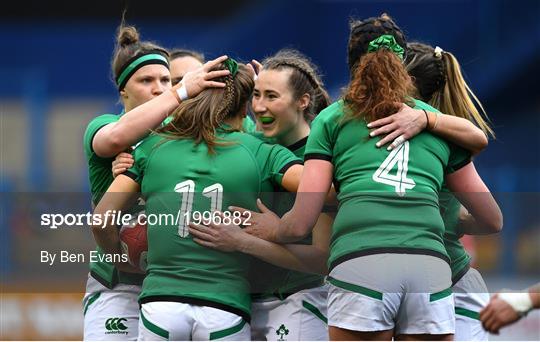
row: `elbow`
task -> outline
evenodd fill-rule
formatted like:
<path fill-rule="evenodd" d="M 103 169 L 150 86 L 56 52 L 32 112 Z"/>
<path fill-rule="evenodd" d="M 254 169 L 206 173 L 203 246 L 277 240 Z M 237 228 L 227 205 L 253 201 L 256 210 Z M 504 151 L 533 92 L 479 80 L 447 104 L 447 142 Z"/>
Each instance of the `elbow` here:
<path fill-rule="evenodd" d="M 503 225 L 503 215 L 499 207 L 497 205 L 497 211 L 495 215 L 491 226 L 492 230 L 494 233 L 498 233 L 502 231 Z"/>
<path fill-rule="evenodd" d="M 473 155 L 476 155 L 482 152 L 488 145 L 488 139 L 486 135 L 481 131 L 478 134 L 477 143 L 474 149 L 471 151 Z"/>
<path fill-rule="evenodd" d="M 503 217 L 501 213 L 500 212 L 498 216 L 494 222 L 491 227 L 492 232 L 494 233 L 498 233 L 502 231 L 503 225 Z"/>
<path fill-rule="evenodd" d="M 118 136 L 113 135 L 105 141 L 101 143 L 93 145 L 94 152 L 101 158 L 112 158 L 116 156 L 120 153 L 126 150 L 130 146 L 125 144 L 123 140 Z"/>
<path fill-rule="evenodd" d="M 290 236 L 294 241 L 298 241 L 301 240 L 306 237 L 309 234 L 310 230 L 301 226 L 295 225 L 290 231 Z"/>
<path fill-rule="evenodd" d="M 122 134 L 118 129 L 114 129 L 110 132 L 110 136 L 109 140 L 108 145 L 109 154 L 111 154 L 115 156 L 120 153 L 127 149 L 129 146 Z"/>
<path fill-rule="evenodd" d="M 485 222 L 484 223 L 484 231 L 489 234 L 493 234 L 501 232 L 503 227 L 503 217 L 501 213 L 500 212 L 496 215 L 495 215 Z"/>
<path fill-rule="evenodd" d="M 283 216 L 281 221 L 280 226 L 277 232 L 277 239 L 274 240 L 274 242 L 292 242 L 301 240 L 309 234 L 313 225 L 306 224 L 306 222 L 301 222 L 301 220 L 297 219 L 294 210 L 292 210 Z"/>
<path fill-rule="evenodd" d="M 480 135 L 479 140 L 479 150 L 481 151 L 485 149 L 488 145 L 488 139 L 487 135 L 482 132 Z"/>
<path fill-rule="evenodd" d="M 284 230 L 284 234 L 285 242 L 293 242 L 301 240 L 304 238 L 308 235 L 310 231 L 309 227 L 306 226 L 302 224 L 299 224 L 299 222 L 293 222 L 295 223 L 290 223 L 285 225 L 286 229 Z"/>

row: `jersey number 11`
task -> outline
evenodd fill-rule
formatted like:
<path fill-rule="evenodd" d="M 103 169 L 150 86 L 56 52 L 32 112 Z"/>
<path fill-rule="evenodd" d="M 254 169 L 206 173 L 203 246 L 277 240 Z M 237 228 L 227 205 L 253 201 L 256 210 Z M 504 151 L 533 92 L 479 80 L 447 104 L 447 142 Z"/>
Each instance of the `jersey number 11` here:
<path fill-rule="evenodd" d="M 179 225 L 178 232 L 179 236 L 184 238 L 189 235 L 188 225 L 189 223 L 186 214 L 190 215 L 193 207 L 194 194 L 195 190 L 195 182 L 192 180 L 186 180 L 176 185 L 174 191 L 183 194 L 180 208 Z M 223 186 L 219 183 L 215 183 L 203 189 L 202 195 L 211 199 L 210 208 L 210 212 L 218 211 L 222 211 Z"/>

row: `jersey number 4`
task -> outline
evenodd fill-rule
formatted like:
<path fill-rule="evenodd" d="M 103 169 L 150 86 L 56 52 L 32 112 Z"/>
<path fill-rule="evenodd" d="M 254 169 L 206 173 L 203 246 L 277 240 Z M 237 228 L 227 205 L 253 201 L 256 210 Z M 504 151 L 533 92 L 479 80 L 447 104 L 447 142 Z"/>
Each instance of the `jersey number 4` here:
<path fill-rule="evenodd" d="M 406 141 L 391 152 L 388 156 L 382 163 L 373 175 L 372 178 L 375 182 L 381 183 L 395 187 L 395 192 L 400 196 L 404 196 L 406 191 L 414 188 L 416 184 L 413 179 L 407 178 L 409 155 L 409 142 Z M 395 174 L 391 174 L 394 170 L 397 165 L 397 171 Z"/>
<path fill-rule="evenodd" d="M 186 180 L 176 185 L 174 191 L 183 194 L 180 209 L 178 235 L 184 238 L 189 235 L 188 224 L 188 215 L 191 213 L 193 206 L 195 187 L 195 182 L 192 180 Z M 210 212 L 218 211 L 222 211 L 223 186 L 219 183 L 215 183 L 203 189 L 203 196 L 210 198 Z"/>

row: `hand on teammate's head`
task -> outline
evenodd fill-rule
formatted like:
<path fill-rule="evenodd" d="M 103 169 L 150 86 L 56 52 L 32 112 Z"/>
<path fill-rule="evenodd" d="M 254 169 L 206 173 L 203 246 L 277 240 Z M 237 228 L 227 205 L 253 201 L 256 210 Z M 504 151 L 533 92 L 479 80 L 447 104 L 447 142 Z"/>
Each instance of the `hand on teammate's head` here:
<path fill-rule="evenodd" d="M 203 66 L 185 74 L 181 82 L 176 86 L 179 87 L 184 86 L 189 97 L 192 98 L 196 96 L 205 89 L 213 87 L 220 88 L 224 88 L 226 83 L 214 81 L 213 80 L 220 77 L 226 76 L 230 74 L 230 70 L 212 70 L 217 66 L 229 58 L 226 56 L 221 56 L 213 60 L 206 62 Z"/>
<path fill-rule="evenodd" d="M 257 75 L 262 71 L 263 67 L 263 65 L 258 61 L 254 59 L 252 59 L 251 63 L 250 63 L 254 69 L 254 70 Z"/>

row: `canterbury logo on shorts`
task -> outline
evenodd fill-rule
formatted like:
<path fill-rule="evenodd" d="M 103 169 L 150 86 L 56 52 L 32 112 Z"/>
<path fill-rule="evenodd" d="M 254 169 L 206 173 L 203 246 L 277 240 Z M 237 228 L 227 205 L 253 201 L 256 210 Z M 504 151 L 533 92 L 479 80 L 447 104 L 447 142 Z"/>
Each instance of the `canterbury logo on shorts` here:
<path fill-rule="evenodd" d="M 129 328 L 122 322 L 126 322 L 128 320 L 125 318 L 121 318 L 115 317 L 117 318 L 111 318 L 107 319 L 105 323 L 105 327 L 108 331 L 104 333 L 106 334 L 128 334 L 127 329 Z"/>

